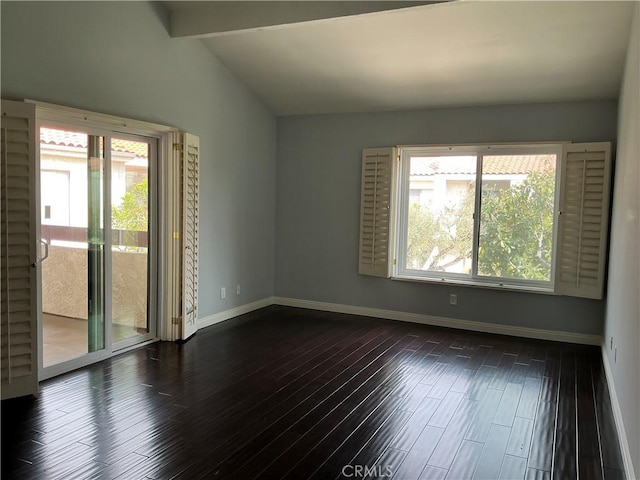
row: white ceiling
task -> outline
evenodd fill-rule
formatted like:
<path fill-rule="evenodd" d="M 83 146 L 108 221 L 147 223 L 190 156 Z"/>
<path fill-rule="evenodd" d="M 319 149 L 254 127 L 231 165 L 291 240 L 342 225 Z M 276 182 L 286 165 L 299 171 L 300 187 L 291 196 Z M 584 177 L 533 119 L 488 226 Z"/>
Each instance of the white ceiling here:
<path fill-rule="evenodd" d="M 245 84 L 252 90 L 278 115 L 413 109 L 454 106 L 612 99 L 618 97 L 630 28 L 632 2 L 601 1 L 551 1 L 505 2 L 456 1 L 352 16 L 241 30 L 208 37 L 199 32 L 202 42 Z"/>

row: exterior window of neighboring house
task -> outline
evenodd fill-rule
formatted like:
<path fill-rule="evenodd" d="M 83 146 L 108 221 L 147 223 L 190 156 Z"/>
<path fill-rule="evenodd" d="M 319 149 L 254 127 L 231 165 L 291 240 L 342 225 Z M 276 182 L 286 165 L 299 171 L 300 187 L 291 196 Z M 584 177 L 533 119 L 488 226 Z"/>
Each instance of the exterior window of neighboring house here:
<path fill-rule="evenodd" d="M 41 223 L 44 225 L 51 225 L 70 226 L 70 170 L 49 170 L 44 167 L 41 171 Z"/>
<path fill-rule="evenodd" d="M 569 144 L 393 147 L 365 149 L 363 153 L 361 205 L 359 273 L 366 275 L 411 280 L 433 281 L 538 291 L 596 298 L 602 298 L 605 268 L 610 174 L 610 143 Z"/>

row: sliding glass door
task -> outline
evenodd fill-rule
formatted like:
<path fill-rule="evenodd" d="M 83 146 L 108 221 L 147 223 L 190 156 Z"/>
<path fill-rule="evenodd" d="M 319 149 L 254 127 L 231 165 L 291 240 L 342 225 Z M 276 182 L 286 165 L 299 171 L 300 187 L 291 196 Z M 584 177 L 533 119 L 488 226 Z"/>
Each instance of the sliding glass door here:
<path fill-rule="evenodd" d="M 153 138 L 118 134 L 107 131 L 93 131 L 52 125 L 40 127 L 40 191 L 41 237 L 45 259 L 42 263 L 42 335 L 43 378 L 110 356 L 115 351 L 155 338 L 155 277 L 152 267 L 155 251 L 154 218 L 156 142 Z"/>
<path fill-rule="evenodd" d="M 155 289 L 152 280 L 157 277 L 152 270 L 151 253 L 154 237 L 149 235 L 153 222 L 151 211 L 153 189 L 149 188 L 150 184 L 156 184 L 150 177 L 149 159 L 155 158 L 155 143 L 139 137 L 125 136 L 111 137 L 111 319 L 112 337 L 115 348 L 123 348 L 148 338 L 154 332 L 150 320 L 150 307 L 154 305 L 154 295 Z"/>

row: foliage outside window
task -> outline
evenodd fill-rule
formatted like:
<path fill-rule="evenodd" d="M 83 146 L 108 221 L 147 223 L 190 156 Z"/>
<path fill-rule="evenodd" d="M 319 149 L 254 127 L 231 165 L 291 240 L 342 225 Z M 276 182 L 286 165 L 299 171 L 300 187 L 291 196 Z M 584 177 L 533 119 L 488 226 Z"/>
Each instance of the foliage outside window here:
<path fill-rule="evenodd" d="M 478 274 L 493 277 L 548 281 L 551 279 L 555 185 L 555 172 L 532 172 L 524 182 L 498 191 L 483 192 L 481 208 L 480 231 L 480 241 L 478 251 Z"/>
<path fill-rule="evenodd" d="M 122 240 L 125 245 L 136 245 L 138 232 L 148 232 L 148 204 L 149 200 L 148 189 L 148 179 L 144 178 L 143 180 L 133 185 L 123 196 L 120 205 L 112 207 L 112 226 L 114 230 L 118 230 L 123 237 Z M 147 251 L 146 247 L 120 247 L 129 251 Z"/>

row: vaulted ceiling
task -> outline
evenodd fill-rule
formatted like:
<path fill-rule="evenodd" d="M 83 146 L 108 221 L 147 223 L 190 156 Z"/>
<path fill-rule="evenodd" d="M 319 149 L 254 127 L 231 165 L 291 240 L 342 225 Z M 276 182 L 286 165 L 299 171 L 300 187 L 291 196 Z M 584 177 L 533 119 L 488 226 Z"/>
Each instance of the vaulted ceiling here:
<path fill-rule="evenodd" d="M 164 2 L 171 11 L 171 35 L 202 41 L 231 72 L 261 98 L 278 115 L 413 109 L 476 105 L 615 99 L 619 92 L 630 29 L 632 2 L 602 1 L 522 1 L 382 2 L 269 2 L 223 2 Z"/>

